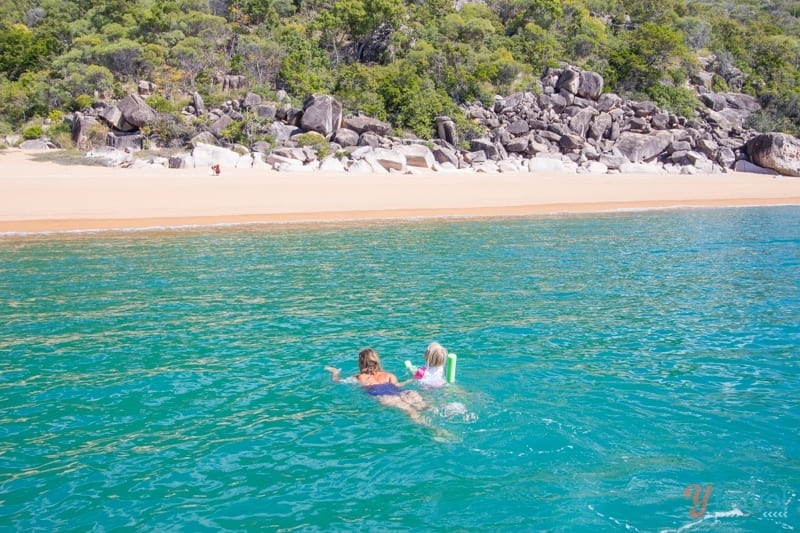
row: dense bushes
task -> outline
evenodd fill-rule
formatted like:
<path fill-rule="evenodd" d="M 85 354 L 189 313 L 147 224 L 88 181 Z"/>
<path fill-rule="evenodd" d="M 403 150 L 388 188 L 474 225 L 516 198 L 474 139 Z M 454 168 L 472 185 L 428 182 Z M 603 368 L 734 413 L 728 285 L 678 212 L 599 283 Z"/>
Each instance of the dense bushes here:
<path fill-rule="evenodd" d="M 488 0 L 454 9 L 451 0 L 269 0 L 100 0 L 95 2 L 44 0 L 0 0 L 4 19 L 0 24 L 0 121 L 17 129 L 35 116 L 44 117 L 53 109 L 74 110 L 86 107 L 88 98 L 116 98 L 132 90 L 140 78 L 157 84 L 160 111 L 169 113 L 171 103 L 196 90 L 210 98 L 219 97 L 221 74 L 243 74 L 248 80 L 247 89 L 266 95 L 283 88 L 295 102 L 312 92 L 334 93 L 349 112 L 360 111 L 425 137 L 432 135 L 432 117 L 440 113 L 454 113 L 459 103 L 477 100 L 489 103 L 495 95 L 535 88 L 535 81 L 545 68 L 563 61 L 603 73 L 607 90 L 654 101 L 678 113 L 691 114 L 696 103 L 682 85 L 698 67 L 696 57 L 714 57 L 714 90 L 741 90 L 760 97 L 765 110 L 753 120 L 794 133 L 800 132 L 799 104 L 800 26 L 796 4 L 787 0 L 766 3 L 681 0 Z M 178 140 L 184 136 L 177 120 L 157 126 L 166 137 Z"/>

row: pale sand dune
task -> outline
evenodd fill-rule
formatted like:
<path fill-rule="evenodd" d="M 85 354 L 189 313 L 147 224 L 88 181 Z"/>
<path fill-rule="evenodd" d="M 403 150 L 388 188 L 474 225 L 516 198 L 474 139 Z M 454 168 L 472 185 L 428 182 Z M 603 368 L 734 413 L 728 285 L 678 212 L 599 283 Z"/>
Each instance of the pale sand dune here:
<path fill-rule="evenodd" d="M 37 232 L 94 229 L 118 229 L 148 227 L 270 222 L 304 222 L 456 216 L 498 216 L 585 212 L 689 206 L 800 205 L 800 178 L 738 173 L 690 176 L 656 175 L 593 175 L 552 173 L 482 174 L 478 173 L 356 174 L 331 172 L 281 173 L 264 169 L 222 169 L 221 176 L 211 176 L 208 169 L 124 169 L 66 165 L 35 161 L 36 154 L 17 150 L 0 150 L 0 232 Z"/>

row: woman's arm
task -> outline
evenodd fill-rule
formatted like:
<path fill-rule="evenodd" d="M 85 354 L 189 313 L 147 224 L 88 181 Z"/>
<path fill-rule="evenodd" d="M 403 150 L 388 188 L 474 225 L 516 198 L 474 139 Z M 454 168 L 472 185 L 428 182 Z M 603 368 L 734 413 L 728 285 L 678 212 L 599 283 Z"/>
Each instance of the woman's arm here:
<path fill-rule="evenodd" d="M 328 366 L 327 365 L 324 369 L 331 373 L 332 377 L 333 382 L 339 382 L 340 380 L 340 375 L 341 369 Z"/>

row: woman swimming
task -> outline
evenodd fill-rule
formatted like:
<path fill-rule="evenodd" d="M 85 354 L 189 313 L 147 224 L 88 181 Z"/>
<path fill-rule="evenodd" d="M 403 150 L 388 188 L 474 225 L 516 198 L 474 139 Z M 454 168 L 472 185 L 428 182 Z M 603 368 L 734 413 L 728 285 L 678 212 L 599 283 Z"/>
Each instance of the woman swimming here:
<path fill-rule="evenodd" d="M 360 373 L 353 376 L 354 381 L 361 385 L 367 393 L 375 397 L 384 405 L 395 407 L 404 411 L 415 421 L 421 422 L 422 418 L 419 411 L 428 407 L 423 398 L 416 391 L 403 389 L 400 385 L 396 376 L 383 370 L 380 359 L 376 351 L 370 347 L 360 351 L 358 361 Z M 340 381 L 340 369 L 329 367 L 325 368 L 332 374 L 333 381 Z"/>

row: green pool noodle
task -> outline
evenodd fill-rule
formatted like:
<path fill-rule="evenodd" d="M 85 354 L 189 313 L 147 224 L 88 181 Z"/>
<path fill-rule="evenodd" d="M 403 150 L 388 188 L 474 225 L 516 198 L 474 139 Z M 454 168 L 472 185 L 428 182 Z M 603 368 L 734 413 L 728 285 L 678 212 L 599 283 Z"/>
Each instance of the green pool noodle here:
<path fill-rule="evenodd" d="M 447 383 L 454 383 L 456 374 L 457 359 L 457 355 L 454 353 L 450 353 L 447 357 L 446 378 Z"/>
<path fill-rule="evenodd" d="M 405 360 L 404 364 L 406 368 L 411 374 L 415 374 L 417 370 L 417 368 L 412 364 L 410 360 Z"/>

